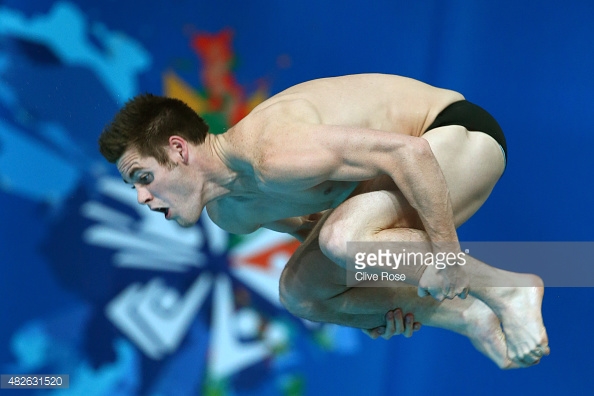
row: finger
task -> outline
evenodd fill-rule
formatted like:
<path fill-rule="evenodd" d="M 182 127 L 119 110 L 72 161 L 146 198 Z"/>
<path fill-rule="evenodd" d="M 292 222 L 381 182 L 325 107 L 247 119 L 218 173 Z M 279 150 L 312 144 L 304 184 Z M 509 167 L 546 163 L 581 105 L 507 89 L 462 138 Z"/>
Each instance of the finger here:
<path fill-rule="evenodd" d="M 422 326 L 423 325 L 419 322 L 414 322 L 413 327 L 413 331 L 415 331 L 415 332 L 420 330 Z"/>
<path fill-rule="evenodd" d="M 454 297 L 460 297 L 464 295 L 465 293 L 466 288 L 460 286 L 452 289 L 452 293 Z"/>
<path fill-rule="evenodd" d="M 450 291 L 450 287 L 446 286 L 437 286 L 428 288 L 428 292 L 436 299 L 439 301 L 443 301 L 449 295 Z"/>
<path fill-rule="evenodd" d="M 371 338 L 375 340 L 383 334 L 385 330 L 386 329 L 382 327 L 384 326 L 382 326 L 372 329 L 362 329 L 363 332 Z"/>
<path fill-rule="evenodd" d="M 376 339 L 377 338 L 377 334 L 375 330 L 376 329 L 362 329 L 363 333 L 364 333 L 369 337 L 372 339 Z"/>
<path fill-rule="evenodd" d="M 393 318 L 393 322 L 395 326 L 395 335 L 399 335 L 403 333 L 404 331 L 403 315 L 401 309 L 396 309 L 394 312 Z"/>
<path fill-rule="evenodd" d="M 390 339 L 393 335 L 397 334 L 396 331 L 396 326 L 394 318 L 395 316 L 393 311 L 388 311 L 385 316 L 386 324 L 386 329 L 383 335 L 381 336 L 385 339 Z"/>
<path fill-rule="evenodd" d="M 386 329 L 386 327 L 385 326 L 381 326 L 374 329 L 374 335 L 375 339 L 381 336 L 385 333 Z"/>
<path fill-rule="evenodd" d="M 465 288 L 463 288 L 461 294 L 460 292 L 459 296 L 461 299 L 466 299 L 469 293 L 469 288 L 467 287 Z"/>
<path fill-rule="evenodd" d="M 385 333 L 381 336 L 386 340 L 388 340 L 395 335 L 400 335 L 404 331 L 403 327 L 402 313 L 400 309 L 397 309 L 393 311 L 389 311 L 386 315 L 386 328 Z"/>
<path fill-rule="evenodd" d="M 404 335 L 406 338 L 410 338 L 412 336 L 413 332 L 413 328 L 414 318 L 413 314 L 407 314 L 405 317 L 405 330 Z"/>
<path fill-rule="evenodd" d="M 451 300 L 452 299 L 454 298 L 459 294 L 455 291 L 457 290 L 453 287 L 448 287 L 450 288 L 445 289 L 443 295 L 444 293 L 444 297 Z"/>
<path fill-rule="evenodd" d="M 443 294 L 441 290 L 437 289 L 432 289 L 434 290 L 429 290 L 429 292 L 434 299 L 440 302 L 444 300 L 446 296 Z"/>

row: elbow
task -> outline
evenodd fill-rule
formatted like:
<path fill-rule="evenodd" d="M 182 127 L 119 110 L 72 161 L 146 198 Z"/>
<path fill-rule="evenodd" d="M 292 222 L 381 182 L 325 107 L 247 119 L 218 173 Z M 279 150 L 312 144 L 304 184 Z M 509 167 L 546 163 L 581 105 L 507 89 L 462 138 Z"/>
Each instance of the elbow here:
<path fill-rule="evenodd" d="M 400 148 L 402 156 L 407 159 L 412 163 L 418 164 L 424 162 L 434 160 L 434 156 L 433 152 L 429 143 L 426 139 L 420 138 L 411 138 L 407 143 Z"/>
<path fill-rule="evenodd" d="M 433 152 L 429 143 L 426 139 L 420 138 L 416 138 L 418 139 L 414 139 L 414 143 L 410 146 L 413 153 L 414 157 L 421 159 L 426 158 L 434 158 Z"/>

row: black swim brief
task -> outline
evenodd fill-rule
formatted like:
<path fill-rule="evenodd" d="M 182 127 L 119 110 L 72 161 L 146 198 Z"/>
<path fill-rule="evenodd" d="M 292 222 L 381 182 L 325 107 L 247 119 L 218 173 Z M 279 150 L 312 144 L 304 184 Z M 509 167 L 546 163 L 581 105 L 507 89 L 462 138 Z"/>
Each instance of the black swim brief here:
<path fill-rule="evenodd" d="M 507 147 L 505 137 L 501 128 L 497 121 L 483 108 L 465 100 L 453 103 L 440 112 L 434 121 L 425 132 L 439 127 L 451 125 L 458 125 L 463 126 L 470 131 L 479 131 L 487 134 L 495 139 L 500 145 L 505 157 L 507 164 Z"/>

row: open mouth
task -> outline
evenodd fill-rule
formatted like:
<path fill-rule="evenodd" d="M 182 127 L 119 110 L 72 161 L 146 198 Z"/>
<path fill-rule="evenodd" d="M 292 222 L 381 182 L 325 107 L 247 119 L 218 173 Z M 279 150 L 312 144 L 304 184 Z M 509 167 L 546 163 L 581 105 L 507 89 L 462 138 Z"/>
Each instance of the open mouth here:
<path fill-rule="evenodd" d="M 157 208 L 153 209 L 150 209 L 154 211 L 163 213 L 165 216 L 165 218 L 168 218 L 169 210 L 169 208 Z"/>

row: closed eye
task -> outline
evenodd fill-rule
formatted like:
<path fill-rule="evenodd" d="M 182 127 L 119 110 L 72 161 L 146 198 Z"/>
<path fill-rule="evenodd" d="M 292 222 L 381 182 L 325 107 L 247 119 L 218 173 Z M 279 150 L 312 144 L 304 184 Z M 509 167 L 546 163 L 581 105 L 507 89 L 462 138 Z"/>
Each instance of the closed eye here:
<path fill-rule="evenodd" d="M 143 174 L 138 180 L 140 184 L 145 185 L 146 185 L 150 184 L 153 180 L 153 175 L 149 173 L 145 174 Z"/>
<path fill-rule="evenodd" d="M 150 184 L 153 180 L 153 175 L 149 173 L 146 174 L 141 176 L 138 180 L 140 183 L 141 184 Z"/>
<path fill-rule="evenodd" d="M 143 174 L 137 179 L 138 181 L 137 182 L 142 185 L 147 185 L 151 183 L 154 179 L 153 175 L 150 173 L 145 173 L 147 174 Z M 136 186 L 132 185 L 131 189 L 135 189 L 135 187 Z"/>

